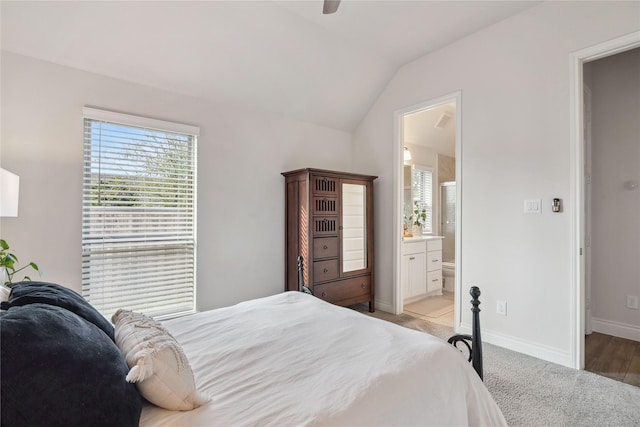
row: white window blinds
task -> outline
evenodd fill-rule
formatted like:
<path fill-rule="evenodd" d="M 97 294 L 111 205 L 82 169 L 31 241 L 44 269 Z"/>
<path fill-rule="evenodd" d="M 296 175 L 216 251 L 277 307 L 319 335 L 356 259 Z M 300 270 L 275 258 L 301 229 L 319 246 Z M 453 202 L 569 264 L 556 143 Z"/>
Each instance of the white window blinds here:
<path fill-rule="evenodd" d="M 415 166 L 413 170 L 413 201 L 418 203 L 419 210 L 425 209 L 426 214 L 426 219 L 422 227 L 423 233 L 433 233 L 433 174 L 431 169 Z"/>
<path fill-rule="evenodd" d="M 82 292 L 86 299 L 108 318 L 119 308 L 143 312 L 154 317 L 165 317 L 195 311 L 196 197 L 196 143 L 199 128 L 92 109 L 84 108 L 84 156 L 82 234 Z"/>

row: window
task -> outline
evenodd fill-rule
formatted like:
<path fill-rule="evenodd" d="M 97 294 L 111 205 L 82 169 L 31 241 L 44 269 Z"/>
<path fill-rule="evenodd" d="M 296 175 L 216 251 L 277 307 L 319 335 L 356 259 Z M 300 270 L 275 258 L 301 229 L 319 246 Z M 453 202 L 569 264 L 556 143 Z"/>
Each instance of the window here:
<path fill-rule="evenodd" d="M 416 165 L 413 169 L 412 186 L 414 205 L 417 203 L 418 209 L 422 211 L 424 209 L 426 213 L 426 219 L 422 227 L 422 232 L 428 234 L 434 233 L 433 226 L 433 173 L 432 169 L 425 167 Z"/>
<path fill-rule="evenodd" d="M 86 299 L 108 318 L 120 308 L 143 312 L 151 316 L 166 317 L 195 311 L 196 196 L 196 144 L 199 128 L 93 109 L 84 108 L 84 151 L 82 237 L 82 292 Z"/>

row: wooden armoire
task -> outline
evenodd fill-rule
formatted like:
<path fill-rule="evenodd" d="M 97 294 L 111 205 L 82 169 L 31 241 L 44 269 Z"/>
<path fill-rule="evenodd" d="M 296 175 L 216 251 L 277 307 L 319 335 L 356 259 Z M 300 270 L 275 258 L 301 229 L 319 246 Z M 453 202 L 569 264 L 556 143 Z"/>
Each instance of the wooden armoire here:
<path fill-rule="evenodd" d="M 373 181 L 378 177 L 308 168 L 281 173 L 285 177 L 286 193 L 286 231 L 285 290 L 299 290 L 298 265 L 298 256 L 302 256 L 304 265 L 304 281 L 316 297 L 341 306 L 347 306 L 364 302 L 369 302 L 369 311 L 373 312 L 375 308 L 374 289 Z"/>

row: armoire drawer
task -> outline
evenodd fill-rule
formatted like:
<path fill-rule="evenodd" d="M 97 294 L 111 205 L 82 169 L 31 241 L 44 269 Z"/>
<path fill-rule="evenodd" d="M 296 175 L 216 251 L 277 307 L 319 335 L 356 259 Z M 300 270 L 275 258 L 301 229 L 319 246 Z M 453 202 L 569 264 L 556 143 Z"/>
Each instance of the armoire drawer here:
<path fill-rule="evenodd" d="M 335 177 L 318 175 L 311 175 L 311 191 L 313 195 L 323 194 L 337 196 L 339 188 L 339 179 Z"/>
<path fill-rule="evenodd" d="M 313 197 L 313 215 L 337 215 L 338 211 L 338 199 L 334 197 L 319 196 Z"/>
<path fill-rule="evenodd" d="M 338 257 L 339 252 L 338 247 L 338 237 L 320 237 L 313 239 L 313 254 L 314 260 L 317 260 L 327 258 Z"/>
<path fill-rule="evenodd" d="M 369 295 L 371 291 L 371 287 L 370 276 L 363 276 L 354 278 L 342 280 L 326 284 L 314 286 L 313 290 L 315 296 L 329 302 L 337 302 L 365 295 Z"/>
<path fill-rule="evenodd" d="M 338 278 L 339 271 L 338 270 L 338 259 L 329 259 L 331 260 L 319 261 L 315 261 L 313 269 L 313 278 L 314 282 L 322 282 Z"/>
<path fill-rule="evenodd" d="M 313 236 L 332 235 L 337 235 L 338 232 L 337 227 L 338 221 L 337 217 L 313 217 L 312 221 L 313 225 Z"/>

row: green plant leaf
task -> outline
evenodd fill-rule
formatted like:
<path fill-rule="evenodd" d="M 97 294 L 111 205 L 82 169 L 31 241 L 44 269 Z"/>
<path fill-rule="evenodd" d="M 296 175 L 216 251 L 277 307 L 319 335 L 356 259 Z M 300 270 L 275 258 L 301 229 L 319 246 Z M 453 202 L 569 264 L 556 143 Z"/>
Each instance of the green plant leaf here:
<path fill-rule="evenodd" d="M 15 254 L 6 252 L 10 247 L 4 239 L 0 239 L 0 270 L 3 269 L 6 274 L 7 278 L 4 284 L 11 287 L 13 283 L 13 275 L 29 267 L 31 268 L 40 274 L 39 266 L 33 262 L 29 262 L 27 265 L 17 269 L 18 258 Z M 24 280 L 31 280 L 30 276 L 25 276 Z"/>

